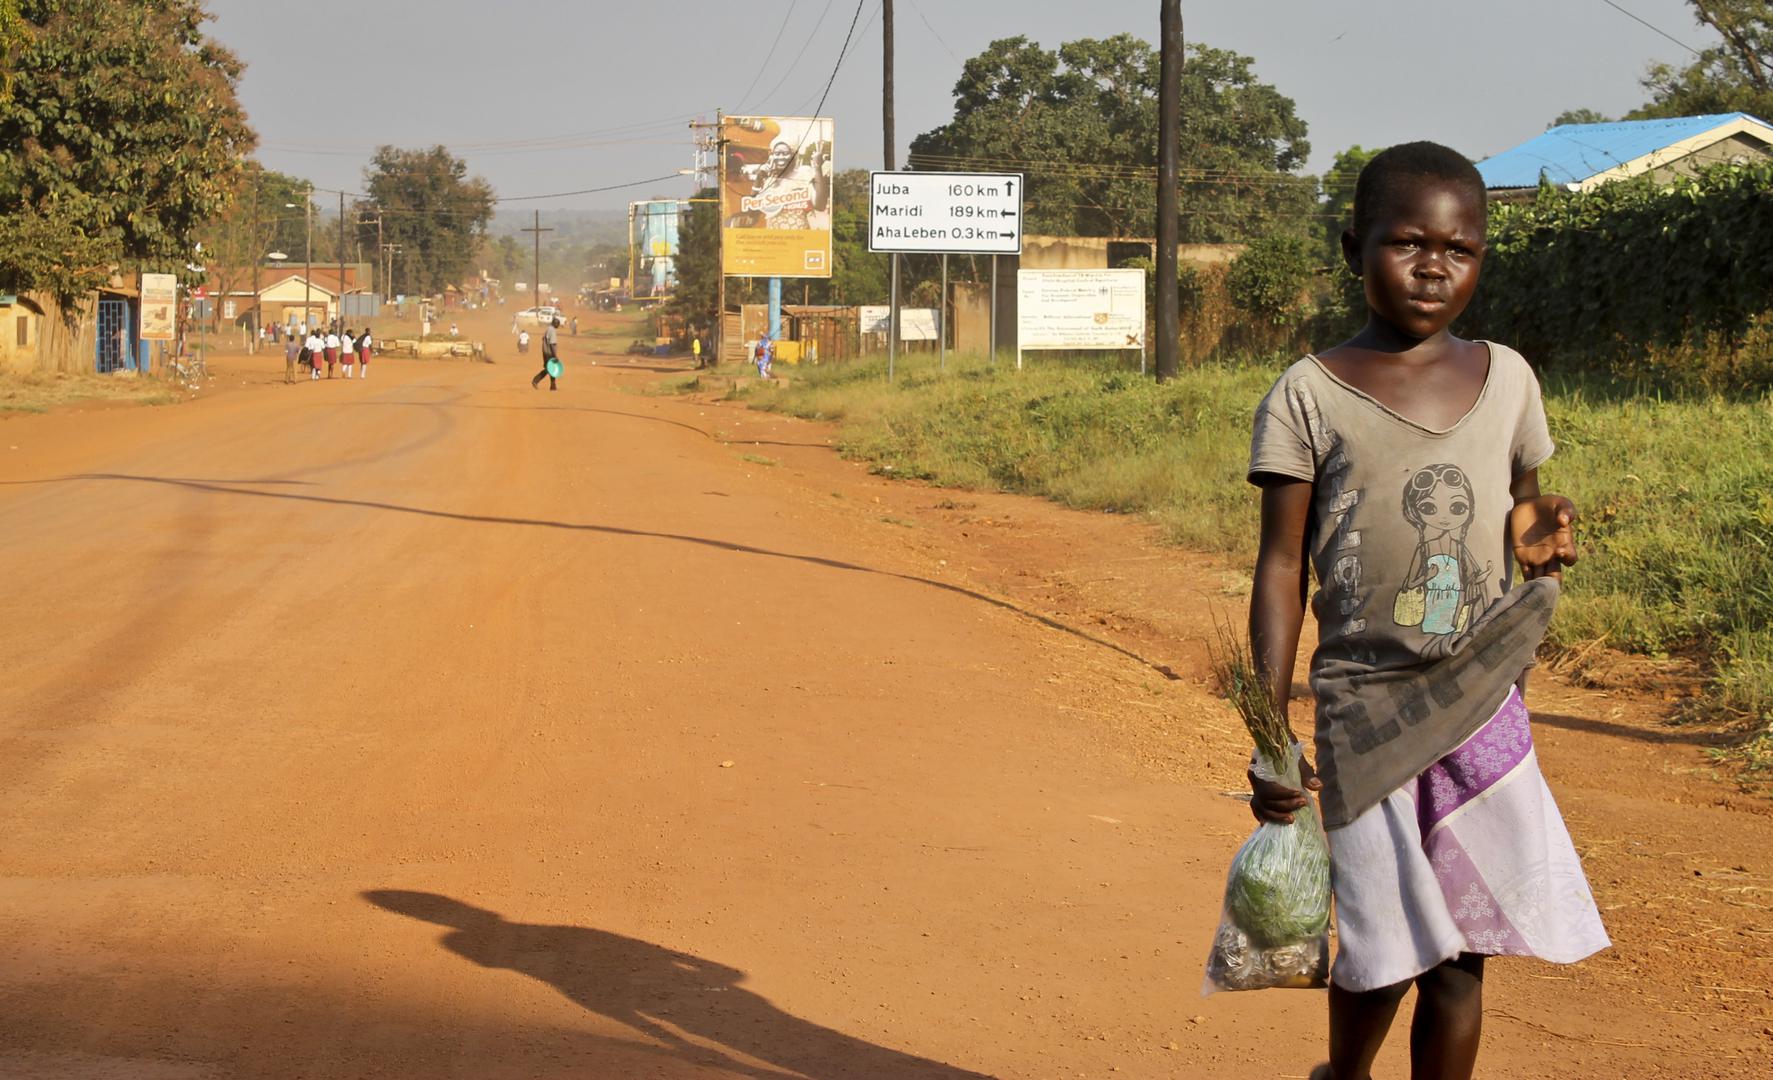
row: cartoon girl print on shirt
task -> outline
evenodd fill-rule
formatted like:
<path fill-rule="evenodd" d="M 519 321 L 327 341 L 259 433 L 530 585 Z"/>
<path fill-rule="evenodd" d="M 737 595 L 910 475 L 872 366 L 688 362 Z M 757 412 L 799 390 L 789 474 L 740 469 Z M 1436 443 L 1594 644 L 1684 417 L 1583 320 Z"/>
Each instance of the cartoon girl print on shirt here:
<path fill-rule="evenodd" d="M 1463 469 L 1451 464 L 1435 464 L 1416 471 L 1405 485 L 1402 502 L 1404 516 L 1416 530 L 1419 538 L 1408 573 L 1394 602 L 1394 623 L 1420 628 L 1423 633 L 1445 640 L 1445 636 L 1461 633 L 1469 626 L 1491 568 L 1488 563 L 1480 566 L 1465 542 L 1474 512 L 1474 491 Z M 1424 653 L 1435 652 L 1437 643 L 1431 643 Z"/>

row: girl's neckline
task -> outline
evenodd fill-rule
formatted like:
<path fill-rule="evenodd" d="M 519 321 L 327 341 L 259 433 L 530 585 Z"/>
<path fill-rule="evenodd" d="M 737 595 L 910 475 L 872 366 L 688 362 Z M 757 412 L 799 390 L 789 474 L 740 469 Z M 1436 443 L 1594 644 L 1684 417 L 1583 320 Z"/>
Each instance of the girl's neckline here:
<path fill-rule="evenodd" d="M 1307 358 L 1330 381 L 1391 419 L 1417 432 L 1436 437 L 1443 437 L 1455 433 L 1477 412 L 1489 397 L 1496 371 L 1496 351 L 1492 342 L 1480 339 L 1486 350 L 1487 363 L 1484 381 L 1479 394 L 1467 411 L 1450 426 L 1443 429 L 1433 428 L 1402 414 L 1371 395 L 1347 382 L 1336 374 L 1314 353 L 1308 353 Z"/>

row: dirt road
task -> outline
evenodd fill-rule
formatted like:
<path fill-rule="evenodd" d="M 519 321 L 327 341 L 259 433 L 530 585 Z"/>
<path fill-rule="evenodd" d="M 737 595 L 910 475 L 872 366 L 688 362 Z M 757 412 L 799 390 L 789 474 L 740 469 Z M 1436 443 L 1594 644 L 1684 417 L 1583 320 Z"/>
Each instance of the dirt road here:
<path fill-rule="evenodd" d="M 1100 1077 L 1302 1076 L 1323 1054 L 1324 998 L 1308 992 L 1197 996 L 1226 860 L 1250 825 L 1235 801 L 1245 741 L 1199 679 L 1210 614 L 1241 609 L 1236 569 L 1157 546 L 1142 525 L 1006 497 L 952 494 L 882 481 L 835 457 L 829 429 L 692 400 L 639 396 L 661 365 L 590 354 L 591 339 L 566 339 L 562 392 L 530 389 L 530 362 L 496 344 L 493 364 L 377 360 L 368 380 L 282 386 L 280 359 L 221 359 L 217 390 L 188 405 L 0 420 L 0 739 L 0 1075 L 11 1077 Z M 1773 817 L 1702 774 L 1701 734 L 1658 727 L 1652 707 L 1549 684 L 1534 689 L 1541 749 L 1618 946 L 1576 969 L 1495 964 L 1482 1076 L 1762 1076 L 1770 1059 Z M 1380 1075 L 1403 1075 L 1400 1029 Z"/>

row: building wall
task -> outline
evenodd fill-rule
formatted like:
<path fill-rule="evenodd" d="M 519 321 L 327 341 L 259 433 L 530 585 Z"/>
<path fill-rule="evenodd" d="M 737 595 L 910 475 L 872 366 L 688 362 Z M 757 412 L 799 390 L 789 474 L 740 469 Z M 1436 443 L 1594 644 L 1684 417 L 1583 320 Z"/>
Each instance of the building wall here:
<path fill-rule="evenodd" d="M 1648 175 L 1657 183 L 1668 183 L 1678 177 L 1693 175 L 1703 167 L 1743 159 L 1757 161 L 1773 157 L 1773 149 L 1766 144 L 1743 133 L 1737 133 L 1666 165 L 1650 171 Z"/>
<path fill-rule="evenodd" d="M 11 303 L 0 303 L 0 371 L 26 372 L 38 370 L 44 315 L 42 308 L 27 296 L 17 296 Z"/>
<path fill-rule="evenodd" d="M 51 294 L 33 292 L 20 295 L 16 303 L 0 307 L 0 371 L 91 372 L 94 368 L 96 295 L 88 296 L 66 310 Z M 27 346 L 19 346 L 18 318 L 27 316 Z"/>

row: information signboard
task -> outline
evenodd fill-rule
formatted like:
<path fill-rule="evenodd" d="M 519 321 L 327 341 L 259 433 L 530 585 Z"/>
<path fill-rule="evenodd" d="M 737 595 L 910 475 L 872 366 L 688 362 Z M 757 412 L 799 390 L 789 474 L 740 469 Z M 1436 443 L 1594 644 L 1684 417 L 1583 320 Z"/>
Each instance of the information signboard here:
<path fill-rule="evenodd" d="M 177 278 L 174 274 L 142 273 L 140 277 L 140 339 L 154 341 L 175 341 L 175 314 L 177 302 Z"/>
<path fill-rule="evenodd" d="M 1144 349 L 1146 324 L 1145 270 L 1136 268 L 1121 269 L 1022 269 L 1018 271 L 1017 350 L 1061 350 Z"/>
<path fill-rule="evenodd" d="M 1020 254 L 1022 247 L 1022 201 L 1024 185 L 1022 175 L 938 172 L 873 172 L 871 176 L 869 250 L 876 253 Z"/>
<path fill-rule="evenodd" d="M 933 308 L 903 308 L 900 312 L 900 341 L 932 341 L 938 339 L 938 323 L 937 310 Z M 858 310 L 860 333 L 889 333 L 891 309 L 888 305 L 861 305 Z"/>

